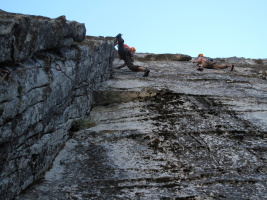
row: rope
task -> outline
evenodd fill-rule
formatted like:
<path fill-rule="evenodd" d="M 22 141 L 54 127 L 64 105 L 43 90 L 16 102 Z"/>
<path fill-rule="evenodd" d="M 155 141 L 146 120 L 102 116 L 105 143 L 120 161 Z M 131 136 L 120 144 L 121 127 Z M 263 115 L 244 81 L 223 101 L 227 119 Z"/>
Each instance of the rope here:
<path fill-rule="evenodd" d="M 63 71 L 59 64 L 55 62 L 56 63 L 55 67 L 48 67 L 46 68 L 51 68 L 56 69 L 56 70 L 61 72 L 74 83 L 76 82 L 66 74 L 67 73 Z"/>
<path fill-rule="evenodd" d="M 35 56 L 32 56 L 32 59 L 39 64 L 40 64 L 41 67 L 43 67 L 41 63 L 37 60 Z"/>
<path fill-rule="evenodd" d="M 34 61 L 38 63 L 40 66 L 33 67 L 29 68 L 21 69 L 16 69 L 12 72 L 16 71 L 18 72 L 23 71 L 30 70 L 38 68 L 51 68 L 61 72 L 74 83 L 75 83 L 75 81 L 67 75 L 65 71 L 63 71 L 63 70 L 59 64 L 55 62 L 56 63 L 55 67 L 49 66 L 43 66 L 34 56 L 32 57 Z M 12 73 L 7 69 L 5 70 L 1 70 L 0 72 L 4 74 L 4 75 L 0 81 L 0 83 L 9 75 Z"/>
<path fill-rule="evenodd" d="M 33 56 L 32 58 L 35 62 L 39 64 L 41 66 L 39 66 L 28 68 L 18 70 L 18 69 L 13 70 L 12 72 L 15 71 L 23 71 L 39 68 L 49 68 L 54 69 L 62 73 L 69 79 L 73 82 L 74 86 L 76 83 L 71 77 L 67 75 L 65 71 L 63 71 L 62 67 L 57 63 L 54 61 L 55 62 L 55 66 L 54 67 L 52 66 L 44 66 Z M 5 75 L 1 78 L 0 83 L 3 82 L 3 81 L 7 76 L 11 74 L 11 73 L 6 67 L 6 70 L 2 70 L 1 69 L 0 74 L 4 74 Z M 82 87 L 84 90 L 84 94 L 89 95 L 91 91 L 86 89 L 88 88 L 83 86 Z M 71 90 L 78 89 L 73 87 L 73 89 Z M 117 64 L 121 61 L 119 59 L 119 62 Z"/>
<path fill-rule="evenodd" d="M 3 70 L 1 70 L 1 73 L 4 74 L 4 75 L 0 81 L 0 84 L 10 73 L 11 72 L 7 69 Z"/>

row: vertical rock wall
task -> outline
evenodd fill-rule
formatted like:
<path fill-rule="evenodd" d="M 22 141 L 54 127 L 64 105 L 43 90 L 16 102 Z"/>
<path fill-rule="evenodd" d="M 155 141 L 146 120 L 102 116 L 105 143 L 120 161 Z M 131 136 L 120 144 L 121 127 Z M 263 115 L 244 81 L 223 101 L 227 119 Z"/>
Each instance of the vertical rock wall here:
<path fill-rule="evenodd" d="M 74 121 L 81 118 L 89 112 L 92 99 L 92 92 L 99 88 L 102 81 L 108 79 L 112 72 L 113 51 L 114 51 L 112 38 L 103 38 L 85 37 L 85 28 L 84 24 L 66 20 L 64 16 L 54 19 L 37 16 L 14 14 L 0 11 L 0 86 L 0 199 L 11 199 L 33 182 L 50 166 L 53 160 L 68 138 L 70 129 Z"/>

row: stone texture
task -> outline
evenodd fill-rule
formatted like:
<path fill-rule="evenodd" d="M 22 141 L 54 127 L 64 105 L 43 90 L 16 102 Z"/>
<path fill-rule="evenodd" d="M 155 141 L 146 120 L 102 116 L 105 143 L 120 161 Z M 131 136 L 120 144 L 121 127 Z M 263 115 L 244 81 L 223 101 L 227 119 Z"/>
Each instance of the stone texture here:
<path fill-rule="evenodd" d="M 84 25 L 76 22 L 69 22 L 63 17 L 53 19 L 37 16 L 17 15 L 1 11 L 0 34 L 1 55 L 0 71 L 0 199 L 228 199 L 267 199 L 266 183 L 267 179 L 266 158 L 267 113 L 266 106 L 266 61 L 241 58 L 216 59 L 221 62 L 235 62 L 236 67 L 233 73 L 228 70 L 206 70 L 198 72 L 195 65 L 189 62 L 190 56 L 173 55 L 141 54 L 137 55 L 137 64 L 151 69 L 150 77 L 143 78 L 141 73 L 132 73 L 128 69 L 116 70 L 112 75 L 113 45 L 113 38 L 93 37 L 85 37 Z M 120 63 L 116 59 L 113 63 L 114 68 Z M 24 36 L 21 30 L 28 30 Z M 184 60 L 179 62 L 172 60 Z M 8 77 L 6 71 L 10 71 Z M 32 187 L 26 188 L 33 183 Z"/>
<path fill-rule="evenodd" d="M 136 55 L 136 60 L 143 61 L 188 61 L 192 59 L 192 57 L 184 54 L 171 54 L 165 53 L 167 54 L 151 54 L 145 53 L 141 53 Z"/>
<path fill-rule="evenodd" d="M 55 19 L 52 19 L 40 16 L 24 15 L 20 14 L 10 13 L 0 10 L 0 42 L 1 46 L 0 51 L 0 63 L 5 62 L 9 62 L 16 63 L 20 62 L 25 61 L 35 53 L 41 50 L 48 49 L 54 49 L 65 46 L 70 46 L 74 40 L 78 42 L 84 40 L 86 31 L 85 25 L 74 21 L 70 21 L 66 20 L 65 16 L 61 16 Z"/>
<path fill-rule="evenodd" d="M 16 198 L 21 200 L 32 199 L 145 199 L 149 200 L 176 199 L 200 200 L 209 199 L 267 199 L 267 156 L 266 152 L 267 144 L 267 100 L 267 81 L 259 76 L 261 70 L 266 70 L 266 66 L 260 66 L 251 59 L 241 59 L 235 58 L 236 67 L 232 73 L 229 69 L 221 70 L 206 69 L 202 72 L 197 71 L 195 64 L 185 61 L 180 62 L 172 61 L 157 61 L 135 62 L 137 64 L 151 69 L 150 76 L 143 78 L 141 73 L 130 72 L 127 67 L 120 70 L 115 69 L 112 79 L 106 81 L 98 91 L 94 93 L 94 105 L 87 121 L 88 127 L 74 133 L 72 138 L 68 140 L 64 148 L 55 159 L 53 166 L 38 183 L 32 187 L 24 194 Z M 114 60 L 114 67 L 120 64 L 118 60 Z M 230 58 L 223 61 L 229 62 Z M 247 62 L 253 63 L 248 66 Z"/>
<path fill-rule="evenodd" d="M 63 17 L 52 19 L 39 16 L 32 16 L 8 13 L 0 11 L 0 47 L 0 129 L 0 199 L 12 199 L 24 189 L 31 184 L 45 172 L 68 139 L 73 122 L 85 116 L 90 111 L 93 91 L 98 90 L 102 82 L 111 76 L 113 55 L 114 50 L 113 41 L 107 38 L 85 37 L 85 31 L 84 24 L 68 21 Z M 6 71 L 11 72 L 6 77 Z"/>
<path fill-rule="evenodd" d="M 188 55 L 182 54 L 169 54 L 171 53 L 162 54 L 144 53 L 136 53 L 134 59 L 134 60 L 139 61 L 145 62 L 148 61 L 188 61 L 192 59 L 192 57 Z M 115 57 L 118 58 L 119 58 L 117 51 L 116 52 Z"/>

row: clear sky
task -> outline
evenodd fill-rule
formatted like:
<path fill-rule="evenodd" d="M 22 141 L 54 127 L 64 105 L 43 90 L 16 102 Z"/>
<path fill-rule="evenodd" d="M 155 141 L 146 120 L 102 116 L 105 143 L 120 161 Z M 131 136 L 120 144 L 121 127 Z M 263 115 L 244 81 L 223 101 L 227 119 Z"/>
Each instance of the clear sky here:
<path fill-rule="evenodd" d="M 126 43 L 130 46 L 134 46 L 139 53 L 179 53 L 189 55 L 195 58 L 200 52 L 206 56 L 215 58 L 220 57 L 230 57 L 235 56 L 249 58 L 267 58 L 267 0 L 44 0 L 0 0 L 0 9 L 9 12 L 43 16 L 54 18 L 65 15 L 68 20 L 74 20 L 85 24 L 86 28 L 86 35 L 97 36 L 116 36 L 118 33 L 122 33 Z"/>

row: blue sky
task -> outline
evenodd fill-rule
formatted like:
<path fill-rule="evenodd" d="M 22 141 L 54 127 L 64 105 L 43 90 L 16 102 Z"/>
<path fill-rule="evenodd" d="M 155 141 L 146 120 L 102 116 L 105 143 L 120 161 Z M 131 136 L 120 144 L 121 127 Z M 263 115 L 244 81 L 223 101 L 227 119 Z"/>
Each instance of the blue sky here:
<path fill-rule="evenodd" d="M 9 12 L 43 16 L 54 18 L 62 15 L 66 16 L 67 20 L 74 20 L 85 24 L 87 30 L 86 35 L 97 36 L 115 36 L 119 33 L 122 33 L 126 43 L 130 46 L 134 46 L 139 53 L 179 53 L 189 55 L 194 57 L 201 53 L 205 56 L 216 58 L 219 57 L 230 57 L 235 56 L 249 58 L 267 58 L 267 0 L 158 0 L 55 0 L 0 0 L 0 9 Z"/>

